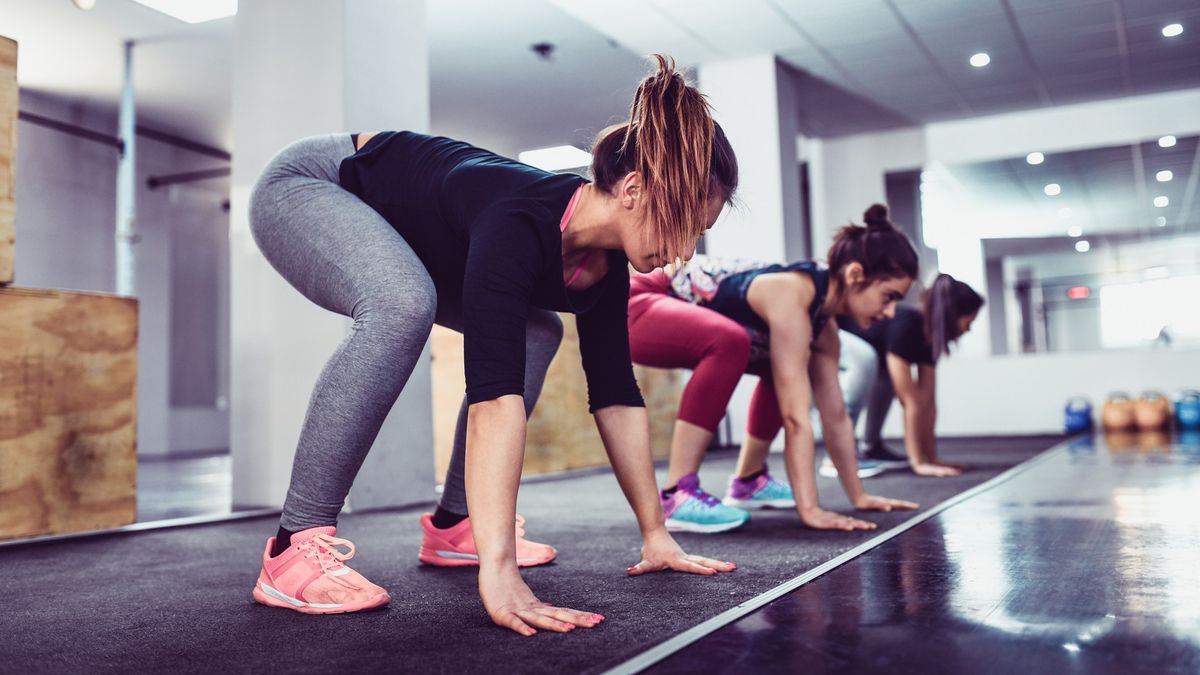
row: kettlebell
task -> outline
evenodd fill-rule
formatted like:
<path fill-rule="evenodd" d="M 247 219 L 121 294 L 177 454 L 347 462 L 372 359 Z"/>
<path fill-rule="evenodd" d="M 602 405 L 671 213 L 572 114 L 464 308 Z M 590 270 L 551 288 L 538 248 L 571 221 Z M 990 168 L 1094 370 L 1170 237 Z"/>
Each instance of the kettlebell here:
<path fill-rule="evenodd" d="M 1133 403 L 1133 410 L 1135 422 L 1138 428 L 1144 431 L 1161 430 L 1170 426 L 1171 418 L 1170 404 L 1166 397 L 1160 392 L 1154 391 L 1144 391 Z"/>
<path fill-rule="evenodd" d="M 1192 389 L 1182 390 L 1175 402 L 1175 420 L 1180 430 L 1200 430 L 1200 391 Z"/>
<path fill-rule="evenodd" d="M 1089 430 L 1093 428 L 1092 405 L 1086 397 L 1077 395 L 1068 399 L 1064 407 L 1064 431 L 1068 434 L 1074 434 Z"/>
<path fill-rule="evenodd" d="M 1133 402 L 1128 395 L 1122 392 L 1113 392 L 1107 398 L 1102 409 L 1101 418 L 1103 427 L 1107 430 L 1128 430 L 1134 428 L 1135 422 Z"/>

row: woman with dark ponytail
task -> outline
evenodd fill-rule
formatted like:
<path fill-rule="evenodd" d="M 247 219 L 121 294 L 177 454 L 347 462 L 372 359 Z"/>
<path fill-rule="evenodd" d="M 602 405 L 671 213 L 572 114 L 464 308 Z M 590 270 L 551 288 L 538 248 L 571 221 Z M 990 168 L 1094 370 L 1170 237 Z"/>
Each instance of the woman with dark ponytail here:
<path fill-rule="evenodd" d="M 785 265 L 721 260 L 698 256 L 683 265 L 636 276 L 632 281 L 629 314 L 631 350 L 635 362 L 653 367 L 688 368 L 694 372 L 683 393 L 671 448 L 667 484 L 661 495 L 669 529 L 711 533 L 737 528 L 749 520 L 747 510 L 763 508 L 796 508 L 804 525 L 820 529 L 874 529 L 874 523 L 821 509 L 816 493 L 813 431 L 809 408 L 814 402 L 844 490 L 857 510 L 915 509 L 917 504 L 870 495 L 863 488 L 857 473 L 854 432 L 846 412 L 839 380 L 839 333 L 830 316 L 849 315 L 862 327 L 892 315 L 896 302 L 907 292 L 919 269 L 913 244 L 886 219 L 886 208 L 877 205 L 866 213 L 866 226 L 848 225 L 839 231 L 828 254 L 828 267 L 809 261 Z M 761 376 L 750 406 L 747 436 L 723 503 L 700 487 L 697 472 L 739 379 L 746 373 Z M 785 467 L 792 488 L 770 476 L 765 460 L 771 443 L 782 427 L 785 434 Z"/>
<path fill-rule="evenodd" d="M 338 512 L 383 421 L 405 384 L 435 322 L 464 333 L 466 389 L 450 470 L 438 512 L 424 516 L 421 561 L 436 565 L 479 565 L 479 592 L 492 621 L 523 635 L 595 626 L 603 616 L 549 605 L 538 599 L 521 578 L 518 567 L 546 563 L 555 556 L 553 548 L 525 540 L 515 506 L 525 444 L 526 422 L 562 333 L 556 310 L 576 313 L 591 410 L 622 488 L 636 515 L 643 538 L 642 557 L 629 574 L 669 569 L 701 574 L 733 571 L 734 564 L 686 554 L 666 531 L 653 473 L 647 413 L 632 372 L 626 321 L 630 265 L 642 272 L 692 256 L 699 236 L 712 225 L 737 188 L 737 160 L 702 95 L 661 55 L 656 68 L 638 86 L 628 122 L 603 132 L 594 149 L 594 183 L 577 176 L 551 174 L 452 139 L 401 131 L 321 136 L 301 140 L 282 151 L 265 169 L 251 198 L 251 230 L 265 257 L 288 282 L 317 305 L 353 318 L 353 327 L 316 384 L 301 434 L 278 534 L 267 541 L 253 597 L 260 603 L 307 613 L 343 613 L 387 604 L 388 593 L 345 565 L 355 547 L 335 535 Z"/>
<path fill-rule="evenodd" d="M 880 322 L 864 330 L 842 319 L 842 327 L 864 339 L 875 348 L 878 358 L 848 366 L 851 371 L 862 370 L 865 377 L 874 374 L 874 382 L 869 392 L 863 445 L 860 449 L 860 457 L 891 466 L 909 466 L 918 475 L 942 477 L 960 475 L 964 466 L 941 462 L 937 455 L 935 434 L 936 410 L 936 368 L 940 359 L 950 353 L 951 345 L 967 332 L 984 304 L 984 298 L 965 283 L 940 273 L 930 287 L 923 292 L 920 307 L 898 306 L 894 318 Z M 899 399 L 904 412 L 905 455 L 901 455 L 883 445 L 880 432 L 894 397 Z M 856 420 L 864 401 L 858 400 L 848 402 L 852 420 Z"/>

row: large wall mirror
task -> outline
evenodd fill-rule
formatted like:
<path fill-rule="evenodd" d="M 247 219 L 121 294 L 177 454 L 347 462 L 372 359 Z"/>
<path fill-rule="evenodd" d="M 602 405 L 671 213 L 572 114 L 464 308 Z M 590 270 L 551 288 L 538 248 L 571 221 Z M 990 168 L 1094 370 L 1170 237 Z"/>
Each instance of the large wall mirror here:
<path fill-rule="evenodd" d="M 968 164 L 932 166 L 921 174 L 923 236 L 927 245 L 938 250 L 943 263 L 952 255 L 978 256 L 980 267 L 965 275 L 988 296 L 987 336 L 992 355 L 1122 349 L 1171 349 L 1200 347 L 1200 200 L 1197 195 L 1200 178 L 1200 144 L 1197 137 L 1166 136 L 1129 144 L 1053 153 L 1049 152 Z"/>

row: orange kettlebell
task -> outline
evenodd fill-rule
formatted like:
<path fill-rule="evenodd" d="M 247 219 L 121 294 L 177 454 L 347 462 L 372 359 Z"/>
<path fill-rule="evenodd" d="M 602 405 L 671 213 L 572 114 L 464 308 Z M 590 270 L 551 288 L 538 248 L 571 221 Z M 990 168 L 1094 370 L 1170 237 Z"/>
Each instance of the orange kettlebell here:
<path fill-rule="evenodd" d="M 1145 391 L 1133 402 L 1133 414 L 1137 427 L 1143 431 L 1156 430 L 1161 430 L 1169 426 L 1171 418 L 1171 409 L 1170 402 L 1161 392 L 1153 391 Z"/>
<path fill-rule="evenodd" d="M 1108 430 L 1127 430 L 1133 428 L 1135 424 L 1134 409 L 1133 402 L 1128 395 L 1122 392 L 1115 392 L 1110 394 L 1104 403 L 1102 410 L 1101 419 L 1103 427 Z"/>

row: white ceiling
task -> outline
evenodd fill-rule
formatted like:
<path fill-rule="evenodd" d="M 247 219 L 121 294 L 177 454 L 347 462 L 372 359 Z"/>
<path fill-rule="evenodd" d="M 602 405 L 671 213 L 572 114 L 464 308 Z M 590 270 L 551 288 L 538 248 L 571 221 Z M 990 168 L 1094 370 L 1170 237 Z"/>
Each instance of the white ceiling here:
<path fill-rule="evenodd" d="M 1085 100 L 1200 86 L 1200 2 L 1189 0 L 597 0 L 429 0 L 433 129 L 506 152 L 565 142 L 584 145 L 601 126 L 623 118 L 634 83 L 645 70 L 640 53 L 671 52 L 687 65 L 773 51 L 794 68 L 804 94 L 799 114 L 806 134 L 825 136 Z M 19 77 L 23 87 L 115 110 L 121 79 L 121 42 L 138 41 L 135 81 L 142 124 L 229 149 L 232 18 L 195 26 L 183 24 L 127 0 L 100 0 L 91 12 L 81 12 L 68 0 L 0 0 L 0 32 L 21 41 Z M 558 45 L 554 62 L 543 62 L 528 50 L 531 44 L 544 41 Z M 993 55 L 986 69 L 970 68 L 966 58 L 980 49 Z M 1173 40 L 1160 36 L 1162 24 L 1182 21 L 1186 32 Z"/>
<path fill-rule="evenodd" d="M 1193 0 L 737 0 L 608 0 L 603 2 L 550 0 L 611 38 L 640 52 L 663 50 L 690 64 L 775 52 L 803 75 L 807 96 L 802 97 L 800 112 L 810 135 L 825 136 L 1076 102 L 1200 86 L 1200 2 Z M 968 65 L 970 55 L 982 51 L 991 54 L 991 64 L 981 70 Z M 1174 21 L 1185 24 L 1184 34 L 1170 39 L 1161 36 L 1161 27 Z"/>

